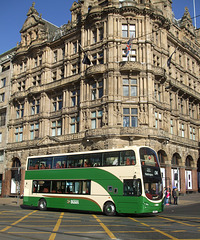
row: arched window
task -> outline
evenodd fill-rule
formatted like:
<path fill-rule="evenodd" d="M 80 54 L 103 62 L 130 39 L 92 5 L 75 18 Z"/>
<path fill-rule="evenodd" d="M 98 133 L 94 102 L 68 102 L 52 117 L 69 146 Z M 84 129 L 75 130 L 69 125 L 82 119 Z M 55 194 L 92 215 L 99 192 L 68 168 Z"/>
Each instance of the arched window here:
<path fill-rule="evenodd" d="M 159 163 L 161 164 L 165 164 L 165 162 L 167 157 L 166 153 L 162 150 L 161 150 L 159 151 L 158 152 Z"/>
<path fill-rule="evenodd" d="M 17 168 L 21 167 L 21 163 L 19 159 L 17 158 L 16 157 L 13 161 L 12 168 Z"/>
<path fill-rule="evenodd" d="M 177 165 L 178 166 L 181 158 L 179 154 L 177 153 L 175 153 L 172 158 L 171 164 L 173 165 Z"/>
<path fill-rule="evenodd" d="M 192 167 L 192 164 L 193 160 L 191 156 L 187 156 L 185 163 L 185 166 L 188 167 Z"/>

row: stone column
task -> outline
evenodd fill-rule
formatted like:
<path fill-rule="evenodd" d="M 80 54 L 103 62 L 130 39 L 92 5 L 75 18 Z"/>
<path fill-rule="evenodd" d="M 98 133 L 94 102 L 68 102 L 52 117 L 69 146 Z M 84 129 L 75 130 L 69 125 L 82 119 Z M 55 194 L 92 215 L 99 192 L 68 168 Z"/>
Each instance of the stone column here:
<path fill-rule="evenodd" d="M 166 188 L 168 186 L 172 187 L 171 184 L 172 184 L 171 179 L 171 165 L 166 165 L 166 169 L 165 167 L 166 171 L 166 174 L 165 172 L 166 176 Z"/>
<path fill-rule="evenodd" d="M 186 193 L 185 177 L 185 167 L 180 167 L 179 174 L 180 188 L 180 193 Z"/>
<path fill-rule="evenodd" d="M 11 191 L 11 170 L 7 170 L 9 169 L 5 170 L 5 177 L 3 191 L 3 196 L 9 196 Z"/>
<path fill-rule="evenodd" d="M 192 189 L 194 192 L 198 192 L 198 179 L 197 181 L 198 178 L 197 173 L 197 169 L 195 168 L 193 169 L 192 170 Z"/>

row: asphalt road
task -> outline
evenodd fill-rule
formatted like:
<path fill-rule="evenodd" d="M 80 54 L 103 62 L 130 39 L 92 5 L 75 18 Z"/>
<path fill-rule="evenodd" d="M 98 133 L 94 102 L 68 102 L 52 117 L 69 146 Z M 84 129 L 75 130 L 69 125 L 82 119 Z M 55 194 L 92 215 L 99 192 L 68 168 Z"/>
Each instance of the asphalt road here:
<path fill-rule="evenodd" d="M 93 240 L 104 239 L 130 240 L 137 239 L 141 240 L 152 239 L 182 239 L 191 239 L 200 240 L 200 204 L 191 204 L 193 205 L 179 206 L 167 206 L 162 214 L 154 215 L 121 215 L 113 217 L 109 217 L 102 214 L 73 212 L 54 210 L 49 210 L 44 212 L 33 209 L 24 209 L 17 206 L 0 206 L 0 240 L 37 240 L 35 239 L 43 240 L 76 240 L 95 239 Z"/>

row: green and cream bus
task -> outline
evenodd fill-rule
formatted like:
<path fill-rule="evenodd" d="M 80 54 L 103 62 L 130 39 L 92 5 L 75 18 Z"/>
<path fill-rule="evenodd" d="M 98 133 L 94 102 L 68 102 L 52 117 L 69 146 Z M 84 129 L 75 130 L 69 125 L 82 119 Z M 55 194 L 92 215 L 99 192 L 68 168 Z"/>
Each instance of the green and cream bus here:
<path fill-rule="evenodd" d="M 157 213 L 163 211 L 163 188 L 160 168 L 158 158 L 156 152 L 151 148 L 144 146 L 133 146 L 121 149 L 100 150 L 84 152 L 61 154 L 37 156 L 28 157 L 27 164 L 27 169 L 25 173 L 25 182 L 23 204 L 25 205 L 38 207 L 41 210 L 45 210 L 48 208 L 55 208 L 73 210 L 94 211 L 103 212 L 107 215 L 114 215 L 117 213 Z"/>

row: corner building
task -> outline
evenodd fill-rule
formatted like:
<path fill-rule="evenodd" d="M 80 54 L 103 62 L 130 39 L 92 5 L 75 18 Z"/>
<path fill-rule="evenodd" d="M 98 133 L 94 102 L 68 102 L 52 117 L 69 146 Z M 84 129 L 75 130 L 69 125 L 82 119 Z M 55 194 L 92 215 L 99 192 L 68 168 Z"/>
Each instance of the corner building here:
<path fill-rule="evenodd" d="M 7 160 L 7 168 L 5 174 L 6 196 L 11 194 L 11 181 L 17 181 L 12 179 L 12 170 L 13 162 L 17 163 L 20 174 L 20 194 L 23 194 L 24 175 L 27 156 L 37 155 L 123 147 L 133 145 L 146 145 L 154 148 L 158 153 L 162 169 L 164 186 L 177 186 L 181 193 L 194 192 L 198 190 L 197 172 L 199 135 L 200 69 L 200 30 L 194 28 L 187 7 L 181 20 L 175 20 L 172 10 L 172 0 L 81 0 L 72 4 L 71 11 L 71 21 L 59 28 L 43 19 L 33 4 L 28 11 L 26 20 L 21 30 L 21 40 L 13 61 L 12 89 L 10 103 L 10 117 L 8 126 L 9 134 L 6 156 Z M 132 43 L 128 55 L 126 49 L 128 41 Z M 83 60 L 87 56 L 92 64 L 84 64 Z"/>

